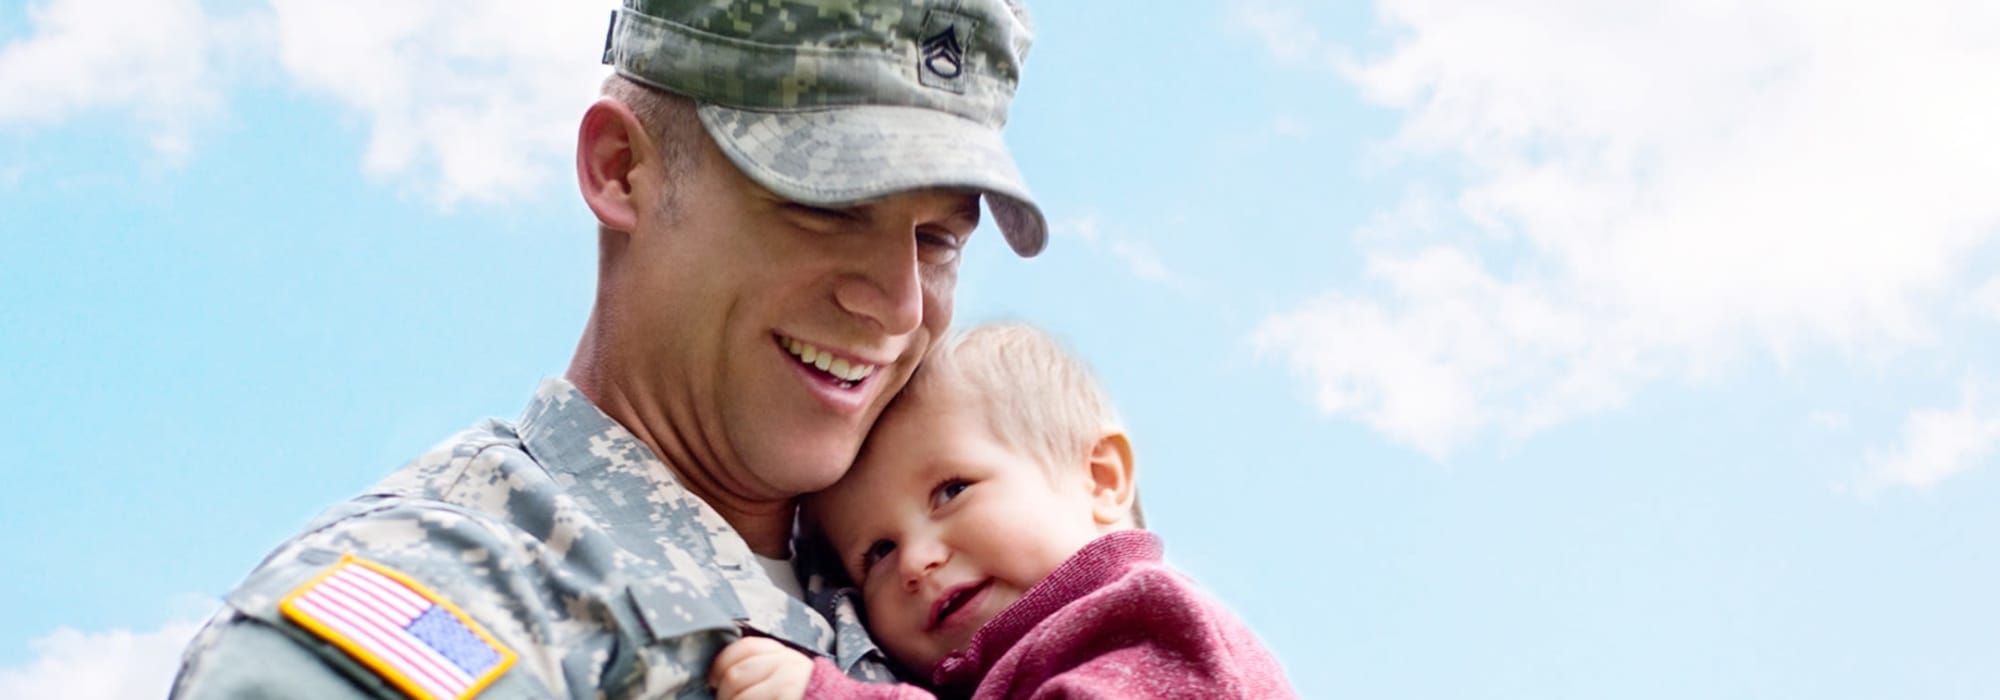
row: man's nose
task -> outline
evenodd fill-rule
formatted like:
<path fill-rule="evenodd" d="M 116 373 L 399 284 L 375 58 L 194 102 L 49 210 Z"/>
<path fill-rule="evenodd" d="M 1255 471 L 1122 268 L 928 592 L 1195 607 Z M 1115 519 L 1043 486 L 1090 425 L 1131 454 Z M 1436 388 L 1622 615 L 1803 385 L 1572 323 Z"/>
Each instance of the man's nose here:
<path fill-rule="evenodd" d="M 835 291 L 836 302 L 845 310 L 871 322 L 885 335 L 897 336 L 913 332 L 923 321 L 923 288 L 914 229 L 897 232 L 887 231 L 872 232 L 870 245 L 855 254 L 854 267 L 839 283 Z"/>

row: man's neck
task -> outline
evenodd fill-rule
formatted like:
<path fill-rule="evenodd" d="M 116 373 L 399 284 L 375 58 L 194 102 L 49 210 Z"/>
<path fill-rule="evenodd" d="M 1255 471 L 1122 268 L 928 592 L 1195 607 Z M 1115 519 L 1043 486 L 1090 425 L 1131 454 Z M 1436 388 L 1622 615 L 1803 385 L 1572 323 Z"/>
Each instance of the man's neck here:
<path fill-rule="evenodd" d="M 650 403 L 638 400 L 621 391 L 617 382 L 611 381 L 603 358 L 591 353 L 590 333 L 586 334 L 565 377 L 599 409 L 646 445 L 682 486 L 717 512 L 743 539 L 755 554 L 772 558 L 788 558 L 796 501 L 792 499 L 774 501 L 745 498 L 731 493 L 722 482 L 722 472 L 727 469 L 720 456 L 699 451 L 680 438 L 663 415 L 639 407 Z"/>

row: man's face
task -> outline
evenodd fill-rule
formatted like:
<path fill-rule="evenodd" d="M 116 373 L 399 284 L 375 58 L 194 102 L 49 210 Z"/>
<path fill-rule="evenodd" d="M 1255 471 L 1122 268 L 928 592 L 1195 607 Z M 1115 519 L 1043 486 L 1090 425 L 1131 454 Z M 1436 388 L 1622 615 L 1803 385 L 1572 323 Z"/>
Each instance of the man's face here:
<path fill-rule="evenodd" d="M 616 342 L 640 346 L 637 381 L 655 394 L 644 423 L 673 425 L 686 455 L 666 455 L 670 461 L 707 467 L 718 487 L 751 500 L 777 500 L 824 488 L 844 473 L 874 420 L 950 322 L 959 253 L 979 220 L 978 195 L 961 191 L 929 190 L 909 192 L 842 209 L 815 209 L 780 198 L 746 178 L 704 137 L 705 154 L 677 179 L 656 179 L 652 186 L 671 188 L 675 204 L 643 213 L 630 245 L 640 269 L 623 312 L 637 317 L 615 325 L 635 331 Z"/>
<path fill-rule="evenodd" d="M 861 587 L 871 636 L 907 668 L 929 673 L 949 653 L 965 648 L 973 633 L 1102 532 L 1093 518 L 1090 486 L 1082 465 L 1048 465 L 996 438 L 985 418 L 983 404 L 964 392 L 928 384 L 920 396 L 907 397 L 880 422 L 854 469 L 835 486 L 812 497 L 811 509 L 851 578 Z"/>

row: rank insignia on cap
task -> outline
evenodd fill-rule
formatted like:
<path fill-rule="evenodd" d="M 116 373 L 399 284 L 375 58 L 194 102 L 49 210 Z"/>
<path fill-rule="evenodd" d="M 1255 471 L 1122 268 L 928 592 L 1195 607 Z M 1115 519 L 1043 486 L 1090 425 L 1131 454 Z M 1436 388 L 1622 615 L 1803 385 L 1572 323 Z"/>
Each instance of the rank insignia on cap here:
<path fill-rule="evenodd" d="M 285 617 L 335 645 L 409 695 L 422 700 L 466 699 L 474 696 L 513 664 L 516 655 L 468 616 L 409 577 L 384 566 L 347 555 L 331 568 L 285 597 L 279 606 Z"/>

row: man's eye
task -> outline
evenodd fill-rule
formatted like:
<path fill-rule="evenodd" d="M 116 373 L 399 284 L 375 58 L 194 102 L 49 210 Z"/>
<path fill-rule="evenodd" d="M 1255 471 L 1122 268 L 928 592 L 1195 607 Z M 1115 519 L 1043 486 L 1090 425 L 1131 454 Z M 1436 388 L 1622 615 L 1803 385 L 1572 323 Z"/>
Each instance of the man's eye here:
<path fill-rule="evenodd" d="M 860 570 L 864 575 L 878 562 L 894 551 L 896 545 L 891 541 L 884 539 L 873 542 L 863 553 L 860 565 Z"/>
<path fill-rule="evenodd" d="M 933 508 L 941 507 L 957 497 L 970 486 L 971 482 L 961 479 L 952 479 L 941 483 L 933 493 L 932 504 Z"/>
<path fill-rule="evenodd" d="M 959 237 L 946 233 L 920 231 L 916 234 L 919 245 L 919 257 L 924 263 L 936 265 L 949 264 L 959 257 L 963 242 Z"/>

